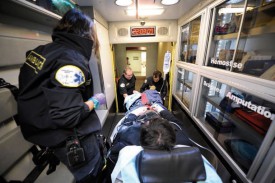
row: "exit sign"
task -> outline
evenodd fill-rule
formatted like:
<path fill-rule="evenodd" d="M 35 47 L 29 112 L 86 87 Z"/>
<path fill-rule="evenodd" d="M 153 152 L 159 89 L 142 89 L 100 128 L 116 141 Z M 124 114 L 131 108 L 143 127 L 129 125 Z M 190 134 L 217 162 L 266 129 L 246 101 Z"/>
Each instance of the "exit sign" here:
<path fill-rule="evenodd" d="M 153 27 L 146 27 L 142 26 L 144 27 L 131 27 L 131 37 L 144 37 L 151 36 L 155 36 L 155 31 L 156 27 L 152 26 Z"/>

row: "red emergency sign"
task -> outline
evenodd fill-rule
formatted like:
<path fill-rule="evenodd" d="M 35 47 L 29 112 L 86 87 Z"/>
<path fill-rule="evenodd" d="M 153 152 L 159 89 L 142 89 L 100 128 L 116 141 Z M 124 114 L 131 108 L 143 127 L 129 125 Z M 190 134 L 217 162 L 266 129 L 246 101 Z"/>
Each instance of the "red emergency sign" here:
<path fill-rule="evenodd" d="M 151 36 L 155 36 L 155 27 L 131 27 L 131 37 L 142 37 Z"/>

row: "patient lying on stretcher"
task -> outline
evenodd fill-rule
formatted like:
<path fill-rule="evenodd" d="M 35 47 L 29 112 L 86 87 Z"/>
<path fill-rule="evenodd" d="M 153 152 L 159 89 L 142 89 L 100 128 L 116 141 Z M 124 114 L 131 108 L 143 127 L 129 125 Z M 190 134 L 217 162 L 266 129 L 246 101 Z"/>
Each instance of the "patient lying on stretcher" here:
<path fill-rule="evenodd" d="M 141 94 L 137 93 L 125 100 L 128 111 L 123 119 L 116 126 L 111 136 L 112 144 L 109 154 L 109 159 L 115 166 L 112 175 L 112 183 L 120 180 L 123 182 L 140 182 L 135 164 L 136 162 L 136 155 L 145 149 L 153 149 L 163 151 L 169 151 L 174 148 L 179 147 L 187 147 L 194 146 L 193 142 L 189 139 L 187 134 L 182 127 L 182 122 L 178 120 L 175 116 L 162 105 L 162 101 L 158 93 L 153 90 L 148 90 Z M 204 158 L 202 162 L 199 166 L 205 167 L 206 177 L 201 181 L 206 182 L 214 181 L 217 182 L 222 182 L 212 165 Z M 164 132 L 157 137 L 152 137 L 157 134 L 153 131 L 155 130 Z M 160 140 L 159 142 L 154 141 L 154 138 Z M 171 130 L 165 133 L 169 128 Z M 200 178 L 195 181 L 201 180 Z M 164 143 L 160 143 L 161 140 Z"/>

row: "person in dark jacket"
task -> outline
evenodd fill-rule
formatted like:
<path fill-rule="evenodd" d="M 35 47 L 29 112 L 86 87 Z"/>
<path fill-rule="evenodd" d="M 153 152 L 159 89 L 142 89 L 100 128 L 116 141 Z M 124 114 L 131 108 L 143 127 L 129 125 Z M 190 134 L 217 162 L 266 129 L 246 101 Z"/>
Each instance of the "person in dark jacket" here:
<path fill-rule="evenodd" d="M 124 106 L 124 100 L 128 95 L 132 95 L 135 90 L 135 86 L 136 78 L 132 70 L 128 65 L 124 70 L 122 75 L 118 81 L 117 90 L 118 107 L 120 112 L 126 112 L 126 110 Z"/>
<path fill-rule="evenodd" d="M 18 111 L 20 124 L 23 135 L 26 140 L 43 147 L 50 147 L 58 159 L 66 165 L 75 177 L 76 182 L 96 182 L 97 176 L 102 167 L 103 157 L 101 156 L 98 139 L 98 135 L 101 131 L 101 126 L 100 121 L 94 109 L 105 99 L 93 94 L 92 75 L 89 69 L 88 63 L 93 49 L 95 53 L 98 48 L 98 43 L 91 19 L 78 10 L 72 9 L 66 13 L 53 30 L 52 38 L 52 42 L 48 44 L 39 46 L 33 50 L 26 52 L 26 60 L 20 70 L 19 81 Z"/>
<path fill-rule="evenodd" d="M 140 91 L 141 93 L 146 90 L 151 89 L 158 90 L 156 91 L 160 92 L 161 98 L 164 99 L 167 93 L 167 90 L 166 81 L 164 81 L 162 77 L 162 73 L 159 71 L 157 70 L 153 72 L 153 76 L 146 78 L 143 84 L 140 89 Z"/>

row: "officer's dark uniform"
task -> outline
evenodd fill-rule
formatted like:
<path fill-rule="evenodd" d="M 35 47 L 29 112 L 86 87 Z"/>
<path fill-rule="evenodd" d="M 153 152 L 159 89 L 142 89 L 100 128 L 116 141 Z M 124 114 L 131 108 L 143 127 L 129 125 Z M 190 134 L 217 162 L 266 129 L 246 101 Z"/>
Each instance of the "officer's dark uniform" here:
<path fill-rule="evenodd" d="M 134 74 L 130 80 L 128 80 L 122 75 L 118 81 L 118 87 L 117 85 L 118 90 L 117 94 L 118 102 L 118 107 L 120 112 L 126 112 L 126 110 L 124 106 L 124 99 L 123 94 L 127 93 L 129 95 L 133 94 L 133 92 L 135 89 L 136 76 L 135 78 Z"/>
<path fill-rule="evenodd" d="M 68 137 L 76 134 L 79 136 L 81 144 L 85 150 L 86 164 L 80 168 L 75 169 L 68 166 L 75 176 L 76 180 L 83 178 L 85 172 L 93 170 L 101 161 L 98 143 L 94 134 L 101 131 L 101 126 L 100 121 L 94 110 L 90 111 L 88 106 L 84 102 L 88 100 L 93 94 L 92 79 L 88 64 L 91 54 L 93 41 L 73 34 L 65 33 L 57 33 L 53 35 L 53 42 L 46 45 L 40 46 L 26 54 L 26 61 L 20 70 L 19 81 L 18 112 L 22 133 L 27 140 L 37 145 L 52 147 L 55 151 L 56 156 L 64 163 L 68 165 L 66 155 L 65 142 Z"/>
<path fill-rule="evenodd" d="M 154 76 L 151 76 L 147 78 L 146 79 L 140 89 L 140 92 L 142 92 L 146 90 L 150 89 L 151 86 L 155 86 L 155 88 L 158 92 L 162 91 L 161 92 L 160 94 L 162 99 L 164 99 L 165 95 L 166 97 L 167 91 L 167 87 L 165 83 L 164 84 L 163 86 L 163 82 L 164 82 L 163 78 L 160 78 L 158 82 L 154 82 L 153 77 Z"/>

